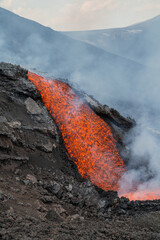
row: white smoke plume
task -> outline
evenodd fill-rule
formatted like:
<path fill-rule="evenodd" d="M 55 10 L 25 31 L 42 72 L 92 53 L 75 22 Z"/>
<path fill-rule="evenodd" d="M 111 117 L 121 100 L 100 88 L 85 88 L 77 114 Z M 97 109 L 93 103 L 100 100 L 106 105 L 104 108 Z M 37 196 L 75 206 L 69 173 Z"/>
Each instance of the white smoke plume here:
<path fill-rule="evenodd" d="M 159 95 L 160 83 L 159 79 L 160 73 L 160 68 L 158 64 L 160 57 L 160 51 L 157 50 L 157 44 L 150 45 L 143 43 L 143 50 L 150 53 L 144 61 L 144 66 L 141 55 L 141 65 L 135 62 L 109 53 L 103 50 L 90 45 L 70 38 L 61 33 L 52 30 L 34 22 L 19 17 L 5 10 L 0 8 L 0 21 L 1 25 L 0 32 L 0 61 L 4 61 L 19 64 L 30 69 L 36 68 L 36 70 L 45 71 L 51 76 L 67 78 L 89 94 L 93 95 L 97 99 L 104 104 L 117 108 L 121 113 L 135 118 L 138 124 L 129 134 L 126 138 L 126 142 L 131 152 L 131 157 L 128 164 L 128 170 L 121 181 L 120 186 L 120 192 L 124 192 L 124 184 L 127 184 L 130 189 L 136 182 L 138 191 L 157 188 L 160 183 L 160 151 L 159 144 L 160 140 L 159 133 L 155 133 L 154 131 L 160 132 L 160 111 L 159 107 L 160 101 L 160 93 Z M 148 38 L 152 39 L 154 33 L 159 31 L 159 25 L 155 25 L 155 28 L 147 32 Z M 134 45 L 132 41 L 132 46 L 137 46 L 137 38 Z"/>

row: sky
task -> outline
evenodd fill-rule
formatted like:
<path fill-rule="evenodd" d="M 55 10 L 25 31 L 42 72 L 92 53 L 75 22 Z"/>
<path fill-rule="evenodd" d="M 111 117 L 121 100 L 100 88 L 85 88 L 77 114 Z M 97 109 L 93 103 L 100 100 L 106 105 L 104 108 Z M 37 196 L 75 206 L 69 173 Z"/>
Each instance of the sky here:
<path fill-rule="evenodd" d="M 118 27 L 123 27 L 131 25 L 151 18 L 160 14 L 160 0 L 44 0 L 0 0 L 0 6 L 26 18 L 34 20 L 44 25 L 56 30 L 61 31 L 84 30 L 102 29 Z"/>

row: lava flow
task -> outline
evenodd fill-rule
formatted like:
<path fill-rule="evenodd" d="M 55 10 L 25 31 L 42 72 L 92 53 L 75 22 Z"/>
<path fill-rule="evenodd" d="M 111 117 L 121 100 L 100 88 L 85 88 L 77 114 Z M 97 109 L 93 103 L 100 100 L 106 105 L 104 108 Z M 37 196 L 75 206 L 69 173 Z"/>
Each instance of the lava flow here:
<path fill-rule="evenodd" d="M 123 161 L 119 155 L 116 145 L 116 141 L 113 137 L 110 127 L 98 116 L 94 113 L 84 101 L 78 96 L 75 93 L 66 83 L 56 80 L 46 79 L 30 72 L 28 72 L 28 79 L 34 84 L 41 95 L 43 102 L 53 117 L 61 132 L 65 146 L 71 158 L 77 166 L 79 173 L 85 178 L 90 179 L 92 183 L 105 190 L 118 190 L 119 187 L 118 182 L 125 170 Z"/>
<path fill-rule="evenodd" d="M 153 200 L 160 199 L 160 189 L 148 190 L 142 189 L 144 190 L 139 190 L 126 193 L 120 194 L 120 196 L 125 196 L 123 197 L 129 198 L 130 201 L 135 200 Z"/>

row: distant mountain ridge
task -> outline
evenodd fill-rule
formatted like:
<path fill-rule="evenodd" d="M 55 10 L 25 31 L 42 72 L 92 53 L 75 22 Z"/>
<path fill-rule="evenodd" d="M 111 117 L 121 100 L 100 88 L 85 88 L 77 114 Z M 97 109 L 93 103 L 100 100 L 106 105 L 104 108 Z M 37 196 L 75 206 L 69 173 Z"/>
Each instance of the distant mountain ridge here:
<path fill-rule="evenodd" d="M 126 64 L 136 65 L 136 63 L 120 57 L 88 44 L 73 39 L 67 36 L 62 33 L 55 31 L 38 23 L 31 20 L 26 19 L 15 14 L 7 10 L 0 8 L 0 38 L 1 42 L 0 49 L 6 56 L 10 54 L 15 55 L 14 57 L 20 60 L 25 63 L 29 63 L 29 60 L 33 61 L 33 66 L 37 57 L 47 57 L 48 62 L 48 66 L 52 62 L 52 65 L 54 65 L 58 68 L 60 72 L 65 72 L 62 70 L 70 71 L 74 71 L 74 69 L 78 69 L 83 68 L 85 64 L 94 65 L 97 58 L 103 59 L 110 68 L 111 61 L 118 64 L 123 62 Z M 82 57 L 83 63 L 76 59 Z M 90 59 L 86 63 L 86 55 Z M 65 66 L 64 61 L 67 61 L 67 69 Z M 2 53 L 1 58 L 4 57 Z M 4 53 L 4 49 L 7 51 Z M 23 60 L 22 57 L 26 57 Z M 43 65 L 45 64 L 43 61 Z"/>
<path fill-rule="evenodd" d="M 156 105 L 157 99 L 149 97 L 152 91 L 154 95 L 159 96 L 159 91 L 156 83 L 159 81 L 159 73 L 157 74 L 154 69 L 146 67 L 145 65 L 111 53 L 90 44 L 77 40 L 75 40 L 63 33 L 55 31 L 38 23 L 21 17 L 13 13 L 2 8 L 0 8 L 0 61 L 15 63 L 27 68 L 34 72 L 38 71 L 47 72 L 50 77 L 52 76 L 58 78 L 67 78 L 71 82 L 94 97 L 102 103 L 117 108 L 118 105 L 118 111 L 123 111 L 122 104 L 117 105 L 117 103 L 123 102 L 127 103 L 125 109 L 125 114 L 127 111 L 128 102 L 135 103 L 135 101 L 139 107 L 139 103 L 152 104 Z M 123 44 L 124 40 L 117 44 Z"/>
<path fill-rule="evenodd" d="M 117 96 L 114 93 L 117 87 L 119 90 L 119 79 L 124 79 L 127 81 L 132 78 L 133 80 L 133 72 L 136 72 L 136 76 L 145 67 L 135 62 L 105 51 L 104 50 L 83 42 L 71 38 L 62 33 L 52 30 L 51 28 L 45 27 L 38 23 L 21 17 L 7 10 L 0 8 L 0 61 L 4 61 L 18 64 L 31 69 L 35 68 L 38 70 L 47 72 L 48 74 L 56 77 L 67 78 L 77 83 L 85 90 L 94 95 L 101 101 L 106 102 L 111 95 Z"/>
<path fill-rule="evenodd" d="M 160 57 L 160 49 L 159 45 L 160 41 L 160 14 L 158 16 L 143 22 L 136 24 L 123 28 L 118 28 L 98 30 L 67 32 L 63 32 L 68 36 L 86 42 L 105 50 L 113 53 L 133 60 L 137 62 L 155 67 L 159 67 L 159 63 L 157 61 Z"/>

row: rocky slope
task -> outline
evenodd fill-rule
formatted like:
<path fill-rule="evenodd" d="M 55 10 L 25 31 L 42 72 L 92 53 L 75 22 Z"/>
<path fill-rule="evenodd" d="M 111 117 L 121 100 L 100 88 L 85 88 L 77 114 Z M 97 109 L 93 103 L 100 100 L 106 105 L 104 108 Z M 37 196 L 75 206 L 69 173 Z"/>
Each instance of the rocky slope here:
<path fill-rule="evenodd" d="M 18 66 L 2 63 L 0 65 L 0 239 L 14 239 L 19 240 L 24 239 L 28 240 L 35 239 L 51 240 L 72 239 L 160 239 L 160 201 L 132 202 L 125 198 L 118 198 L 117 192 L 105 192 L 92 185 L 89 181 L 81 178 L 77 171 L 76 167 L 72 161 L 68 156 L 63 144 L 61 135 L 51 117 L 42 102 L 39 94 L 35 88 L 27 78 L 27 71 Z M 82 96 L 85 100 L 94 110 L 109 123 L 118 142 L 119 149 L 124 148 L 123 143 L 123 136 L 134 124 L 133 120 L 123 118 L 118 112 L 106 106 L 102 106 L 96 101 L 84 93 L 76 92 Z"/>

